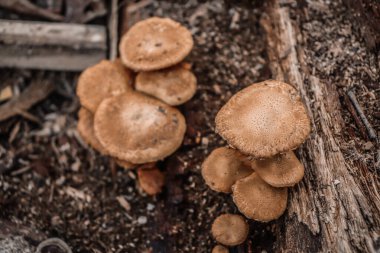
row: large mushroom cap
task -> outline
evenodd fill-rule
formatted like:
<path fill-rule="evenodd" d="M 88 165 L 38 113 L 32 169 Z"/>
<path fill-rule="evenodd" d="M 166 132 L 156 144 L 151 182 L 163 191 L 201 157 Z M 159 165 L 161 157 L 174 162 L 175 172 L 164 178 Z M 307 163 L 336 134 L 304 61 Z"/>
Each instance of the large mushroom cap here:
<path fill-rule="evenodd" d="M 202 175 L 206 183 L 209 187 L 215 191 L 228 193 L 231 192 L 231 187 L 237 180 L 248 176 L 254 172 L 251 167 L 244 164 L 241 158 L 241 154 L 237 150 L 231 149 L 225 147 L 221 147 L 212 151 L 211 153 L 202 164 Z"/>
<path fill-rule="evenodd" d="M 148 97 L 136 92 L 132 92 L 108 98 L 101 103 L 96 111 L 94 123 L 95 133 L 102 145 L 108 150 L 110 154 L 120 159 L 128 161 L 137 164 L 145 163 L 160 160 L 173 153 L 181 144 L 185 133 L 186 125 L 184 117 L 178 110 L 167 105 L 155 99 Z"/>
<path fill-rule="evenodd" d="M 93 115 L 90 111 L 85 108 L 81 107 L 78 113 L 78 120 L 77 129 L 80 135 L 86 143 L 99 152 L 104 155 L 107 155 L 107 152 L 99 141 L 95 135 L 94 130 Z"/>
<path fill-rule="evenodd" d="M 252 167 L 259 176 L 267 183 L 275 187 L 288 187 L 293 186 L 300 181 L 301 181 L 304 175 L 304 167 L 295 155 L 293 151 L 289 151 L 283 154 L 279 154 L 269 158 L 261 159 L 257 159 L 251 162 Z"/>
<path fill-rule="evenodd" d="M 143 92 L 149 95 L 153 96 L 170 105 L 174 106 L 182 104 L 188 101 L 195 94 L 196 90 L 196 78 L 192 72 L 180 66 L 170 68 L 156 71 L 145 72 L 141 72 L 137 75 L 136 80 L 135 86 L 136 90 Z"/>
<path fill-rule="evenodd" d="M 260 83 L 254 84 L 242 90 L 233 96 L 222 108 L 218 113 L 216 117 L 216 130 L 228 143 L 241 151 L 254 157 L 269 157 L 278 153 L 294 149 L 304 142 L 311 130 L 309 117 L 299 95 L 295 89 L 288 84 L 279 81 L 269 80 Z"/>
<path fill-rule="evenodd" d="M 80 100 L 81 104 L 94 114 L 98 106 L 102 100 L 108 97 L 118 95 L 126 92 L 132 90 L 131 85 L 131 78 L 130 74 L 127 70 L 122 68 L 119 62 L 113 62 L 106 60 L 102 60 L 101 62 L 95 65 L 90 67 L 83 71 L 79 78 L 77 88 L 77 94 Z"/>
<path fill-rule="evenodd" d="M 163 18 L 153 17 L 136 23 L 122 38 L 119 47 L 121 58 L 124 64 L 128 67 L 136 71 L 148 71 L 160 69 L 172 66 L 182 61 L 190 52 L 193 46 L 193 40 L 190 31 L 180 24 L 168 18 Z"/>
<path fill-rule="evenodd" d="M 249 229 L 249 226 L 241 215 L 227 214 L 223 214 L 216 218 L 212 226 L 211 232 L 216 241 L 222 244 L 229 246 L 233 246 L 238 245 L 244 242 L 247 237 Z"/>
<path fill-rule="evenodd" d="M 240 211 L 242 213 L 247 217 L 257 221 L 267 222 L 279 218 L 283 214 L 286 209 L 288 192 L 287 193 L 287 188 L 276 188 L 271 186 L 265 182 L 255 173 L 254 173 L 247 177 L 239 180 L 232 186 L 233 194 L 233 200 Z"/>

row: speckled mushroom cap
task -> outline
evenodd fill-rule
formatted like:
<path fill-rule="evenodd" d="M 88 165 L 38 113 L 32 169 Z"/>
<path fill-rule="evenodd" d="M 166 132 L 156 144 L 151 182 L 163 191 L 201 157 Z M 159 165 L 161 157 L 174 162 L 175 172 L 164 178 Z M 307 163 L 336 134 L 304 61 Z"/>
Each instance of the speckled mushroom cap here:
<path fill-rule="evenodd" d="M 122 61 L 126 66 L 136 71 L 147 71 L 156 70 L 172 66 L 182 61 L 190 52 L 193 46 L 193 40 L 190 31 L 179 23 L 167 18 L 153 17 L 136 23 L 122 38 L 119 47 L 120 53 Z"/>
<path fill-rule="evenodd" d="M 228 248 L 225 247 L 221 245 L 217 245 L 212 249 L 211 253 L 229 253 L 229 252 Z"/>
<path fill-rule="evenodd" d="M 255 173 L 254 173 L 247 177 L 239 180 L 232 186 L 233 196 L 233 200 L 240 212 L 244 214 L 246 217 L 257 221 L 266 222 L 279 218 L 284 212 L 286 210 L 288 193 L 287 188 L 276 188 L 271 186 L 264 181 Z"/>
<path fill-rule="evenodd" d="M 253 84 L 237 93 L 221 108 L 216 117 L 216 131 L 231 145 L 238 149 L 242 152 L 257 158 L 262 157 L 270 157 L 278 153 L 294 149 L 304 142 L 311 130 L 309 117 L 298 93 L 291 85 L 279 81 L 271 80 Z"/>
<path fill-rule="evenodd" d="M 104 155 L 107 155 L 107 152 L 101 144 L 95 135 L 94 130 L 93 115 L 90 111 L 85 108 L 81 107 L 78 113 L 78 118 L 77 129 L 80 135 L 86 143 L 99 152 Z"/>
<path fill-rule="evenodd" d="M 251 164 L 256 173 L 267 183 L 275 187 L 288 187 L 293 186 L 300 181 L 301 181 L 304 175 L 304 167 L 295 155 L 293 151 L 288 151 L 288 152 L 281 154 L 276 155 L 270 158 L 260 159 L 253 160 Z"/>
<path fill-rule="evenodd" d="M 191 99 L 191 97 L 195 94 L 197 85 L 196 84 L 196 78 L 192 72 L 180 66 L 175 66 L 177 67 L 173 67 L 161 70 L 146 72 L 141 72 L 137 75 L 135 85 L 135 89 L 142 92 L 157 98 L 166 103 L 173 106 L 176 106 L 184 103 Z"/>
<path fill-rule="evenodd" d="M 90 67 L 83 71 L 79 78 L 77 86 L 77 94 L 82 105 L 94 114 L 98 106 L 102 100 L 108 97 L 118 95 L 126 92 L 132 90 L 131 83 L 131 78 L 130 74 L 127 70 L 122 68 L 119 62 L 114 62 L 106 60 L 102 60 L 101 62 L 95 65 Z"/>
<path fill-rule="evenodd" d="M 249 227 L 245 220 L 241 215 L 229 214 L 223 214 L 216 218 L 212 225 L 211 231 L 213 236 L 215 240 L 222 244 L 229 246 L 233 246 L 238 245 L 242 243 L 246 240 L 248 233 Z"/>
<path fill-rule="evenodd" d="M 254 172 L 251 167 L 244 164 L 240 158 L 241 154 L 237 150 L 231 149 L 225 147 L 221 147 L 212 151 L 203 163 L 201 172 L 204 179 L 207 185 L 213 190 L 219 192 L 223 192 L 227 193 L 231 192 L 231 187 L 237 180 L 248 176 Z"/>
<path fill-rule="evenodd" d="M 137 164 L 146 163 L 160 160 L 173 153 L 181 144 L 185 133 L 186 125 L 184 117 L 178 110 L 167 105 L 155 99 L 146 96 L 137 92 L 129 92 L 121 95 L 108 98 L 103 101 L 99 106 L 96 112 L 94 122 L 95 133 L 101 143 L 109 152 L 112 156 Z"/>

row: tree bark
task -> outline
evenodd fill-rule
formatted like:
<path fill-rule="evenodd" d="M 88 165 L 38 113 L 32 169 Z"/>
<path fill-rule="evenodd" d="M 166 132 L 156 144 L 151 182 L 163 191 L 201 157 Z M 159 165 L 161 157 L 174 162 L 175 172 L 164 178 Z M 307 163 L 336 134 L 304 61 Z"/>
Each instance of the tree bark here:
<path fill-rule="evenodd" d="M 337 88 L 334 84 L 327 83 L 316 76 L 306 63 L 304 47 L 305 42 L 302 34 L 299 19 L 296 23 L 289 17 L 289 8 L 281 5 L 279 0 L 272 0 L 268 2 L 267 11 L 263 16 L 261 24 L 266 33 L 267 45 L 267 52 L 273 77 L 295 85 L 302 96 L 310 116 L 313 131 L 310 137 L 299 150 L 298 154 L 306 169 L 304 180 L 290 191 L 290 198 L 288 206 L 288 214 L 285 218 L 284 226 L 281 231 L 277 231 L 276 251 L 295 252 L 376 252 L 379 248 L 380 214 L 380 198 L 378 181 L 366 166 L 344 157 L 342 150 L 344 144 L 337 134 L 344 130 L 345 123 L 343 119 Z M 354 148 L 351 152 L 357 152 Z"/>

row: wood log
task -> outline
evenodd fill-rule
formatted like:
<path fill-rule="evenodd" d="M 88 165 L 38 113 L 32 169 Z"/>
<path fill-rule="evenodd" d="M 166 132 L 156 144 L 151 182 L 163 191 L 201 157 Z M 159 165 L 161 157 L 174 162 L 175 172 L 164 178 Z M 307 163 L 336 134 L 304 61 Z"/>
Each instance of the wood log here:
<path fill-rule="evenodd" d="M 282 252 L 378 252 L 379 248 L 380 215 L 380 198 L 377 177 L 365 167 L 350 159 L 345 158 L 342 150 L 344 144 L 338 137 L 336 133 L 343 131 L 345 124 L 342 115 L 342 111 L 336 86 L 321 80 L 315 75 L 306 62 L 303 37 L 297 24 L 302 24 L 299 20 L 295 21 L 290 18 L 289 8 L 281 4 L 279 0 L 268 1 L 267 11 L 262 18 L 261 23 L 266 33 L 267 45 L 267 52 L 273 77 L 295 85 L 299 91 L 305 103 L 310 116 L 313 130 L 309 139 L 303 144 L 298 153 L 301 160 L 305 166 L 305 176 L 302 182 L 290 190 L 290 199 L 288 205 L 288 213 L 284 219 L 283 228 L 276 232 L 275 251 Z M 354 148 L 351 152 L 357 152 Z"/>
<path fill-rule="evenodd" d="M 68 24 L 53 23 L 0 20 L 0 67 L 11 67 L 52 70 L 80 71 L 106 57 L 107 44 L 106 39 L 106 30 L 103 26 Z"/>

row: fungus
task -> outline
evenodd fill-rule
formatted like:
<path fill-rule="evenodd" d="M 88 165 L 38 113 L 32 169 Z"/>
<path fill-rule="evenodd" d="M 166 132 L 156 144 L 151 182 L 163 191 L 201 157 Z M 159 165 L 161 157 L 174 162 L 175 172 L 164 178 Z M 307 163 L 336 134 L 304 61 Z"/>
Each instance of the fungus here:
<path fill-rule="evenodd" d="M 216 241 L 224 245 L 230 246 L 234 246 L 238 245 L 242 243 L 246 240 L 249 230 L 249 226 L 241 215 L 229 214 L 223 214 L 216 218 L 212 225 L 211 232 Z"/>
<path fill-rule="evenodd" d="M 127 67 L 137 71 L 149 71 L 156 70 L 172 66 L 182 61 L 190 52 L 193 46 L 193 40 L 190 31 L 179 23 L 167 18 L 153 17 L 139 22 L 132 26 L 126 34 L 122 37 L 119 45 L 119 49 L 122 61 Z"/>
<path fill-rule="evenodd" d="M 283 214 L 286 209 L 288 192 L 287 193 L 287 188 L 275 188 L 268 184 L 259 177 L 256 172 L 247 177 L 239 180 L 232 186 L 233 196 L 233 200 L 240 212 L 249 218 L 257 221 L 266 222 L 279 218 Z"/>
<path fill-rule="evenodd" d="M 82 105 L 84 107 L 93 113 L 95 113 L 96 110 L 101 101 L 108 97 L 118 95 L 126 92 L 132 90 L 131 83 L 131 78 L 130 73 L 117 62 L 118 61 L 114 62 L 106 60 L 102 60 L 101 62 L 95 65 L 90 67 L 83 71 L 79 78 L 77 88 L 77 94 Z"/>
<path fill-rule="evenodd" d="M 80 135 L 86 143 L 103 155 L 107 155 L 108 152 L 106 151 L 95 135 L 94 130 L 93 115 L 90 111 L 83 107 L 81 107 L 78 113 L 78 120 L 77 129 Z"/>
<path fill-rule="evenodd" d="M 165 179 L 164 174 L 157 168 L 153 168 L 149 169 L 139 168 L 137 172 L 138 177 L 138 181 L 141 188 L 142 189 L 149 195 L 155 195 L 161 192 Z"/>
<path fill-rule="evenodd" d="M 146 96 L 137 92 L 130 92 L 105 99 L 99 106 L 96 112 L 94 122 L 95 133 L 101 143 L 112 156 L 137 164 L 152 162 L 160 160 L 172 154 L 181 144 L 185 133 L 186 125 L 184 117 L 178 110 L 167 105 L 155 99 Z"/>
<path fill-rule="evenodd" d="M 231 186 L 239 179 L 246 177 L 254 172 L 251 167 L 244 164 L 241 158 L 241 154 L 237 150 L 231 149 L 225 147 L 221 147 L 212 151 L 211 153 L 202 164 L 202 175 L 206 183 L 209 187 L 215 191 L 229 193 L 231 192 Z"/>
<path fill-rule="evenodd" d="M 137 75 L 135 85 L 136 90 L 137 90 L 157 98 L 166 103 L 173 106 L 176 106 L 184 103 L 191 99 L 191 97 L 195 94 L 196 90 L 196 78 L 192 72 L 180 66 L 176 66 L 171 68 L 161 70 L 146 72 L 141 72 Z"/>
<path fill-rule="evenodd" d="M 279 154 L 270 158 L 261 159 L 257 159 L 251 162 L 252 167 L 258 175 L 262 179 L 267 183 L 275 187 L 286 187 L 293 186 L 300 181 L 301 181 L 304 175 L 304 167 L 295 155 L 293 151 L 289 151 L 283 154 Z"/>
<path fill-rule="evenodd" d="M 212 250 L 212 252 L 210 253 L 229 253 L 229 252 L 228 248 L 225 247 L 221 245 L 216 245 Z"/>
<path fill-rule="evenodd" d="M 236 94 L 221 108 L 216 117 L 216 130 L 228 143 L 242 152 L 256 158 L 263 157 L 270 157 L 276 154 L 294 149 L 304 142 L 311 130 L 309 117 L 298 93 L 291 85 L 279 81 L 271 80 L 254 84 L 240 91 Z"/>
<path fill-rule="evenodd" d="M 127 170 L 132 169 L 136 167 L 136 164 L 134 164 L 128 161 L 119 159 L 118 158 L 114 158 L 115 161 L 117 165 Z"/>

